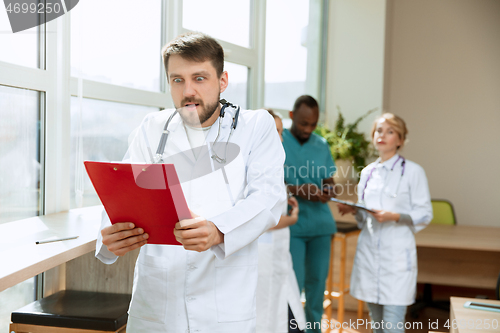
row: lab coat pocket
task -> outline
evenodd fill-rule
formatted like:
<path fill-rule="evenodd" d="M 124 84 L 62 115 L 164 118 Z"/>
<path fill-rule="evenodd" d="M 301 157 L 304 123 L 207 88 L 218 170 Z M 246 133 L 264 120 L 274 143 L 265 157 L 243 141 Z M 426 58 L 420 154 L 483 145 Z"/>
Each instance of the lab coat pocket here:
<path fill-rule="evenodd" d="M 249 320 L 255 318 L 256 308 L 256 297 L 255 292 L 257 285 L 257 265 L 241 266 L 224 266 L 216 266 L 216 296 L 217 316 L 218 322 L 233 322 Z"/>
<path fill-rule="evenodd" d="M 416 269 L 416 252 L 414 249 L 408 248 L 404 248 L 399 254 L 397 258 L 396 267 L 398 271 L 403 272 L 410 272 Z"/>
<path fill-rule="evenodd" d="M 144 320 L 164 324 L 166 316 L 167 280 L 166 258 L 141 254 L 137 262 L 134 275 L 133 291 L 132 298 L 129 310 L 129 315 Z"/>

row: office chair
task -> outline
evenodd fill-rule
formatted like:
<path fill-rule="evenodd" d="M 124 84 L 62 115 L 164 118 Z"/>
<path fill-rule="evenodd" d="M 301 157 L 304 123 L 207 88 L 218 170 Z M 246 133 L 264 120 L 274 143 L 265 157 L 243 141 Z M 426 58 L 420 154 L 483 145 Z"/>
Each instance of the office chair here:
<path fill-rule="evenodd" d="M 433 199 L 431 200 L 433 211 L 433 220 L 429 223 L 433 224 L 450 225 L 456 225 L 456 219 L 454 209 L 452 204 L 450 201 L 441 199 Z"/>
<path fill-rule="evenodd" d="M 457 225 L 456 218 L 453 206 L 450 201 L 442 199 L 431 199 L 433 211 L 433 218 L 430 223 L 432 224 L 451 225 Z M 448 301 L 433 301 L 432 294 L 432 285 L 427 282 L 424 286 L 423 298 L 410 307 L 410 313 L 413 318 L 417 318 L 421 310 L 427 307 L 431 307 L 449 311 L 450 306 Z"/>

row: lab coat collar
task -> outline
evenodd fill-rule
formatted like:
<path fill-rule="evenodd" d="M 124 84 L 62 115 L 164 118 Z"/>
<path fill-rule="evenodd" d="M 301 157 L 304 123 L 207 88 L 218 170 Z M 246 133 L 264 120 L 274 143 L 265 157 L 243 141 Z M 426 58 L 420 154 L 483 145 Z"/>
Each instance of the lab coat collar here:
<path fill-rule="evenodd" d="M 396 161 L 400 156 L 400 155 L 396 153 L 395 155 L 388 160 L 386 161 L 381 163 L 381 158 L 379 157 L 376 161 L 376 166 L 377 168 L 381 168 L 383 167 L 387 169 L 388 170 L 390 170 Z"/>
<path fill-rule="evenodd" d="M 167 144 L 167 149 L 173 148 L 184 154 L 195 164 L 196 160 L 192 151 L 181 116 L 178 113 L 172 120 L 169 126 L 169 130 L 170 132 Z M 222 119 L 221 130 L 218 142 L 226 142 L 228 138 L 235 111 L 236 110 L 227 108 L 226 110 L 226 114 Z M 217 136 L 219 129 L 219 123 L 221 119 L 219 116 L 211 127 L 205 140 L 205 144 L 214 142 Z M 200 154 L 198 160 L 202 159 L 209 151 Z M 241 125 L 241 116 L 238 121 Z"/>

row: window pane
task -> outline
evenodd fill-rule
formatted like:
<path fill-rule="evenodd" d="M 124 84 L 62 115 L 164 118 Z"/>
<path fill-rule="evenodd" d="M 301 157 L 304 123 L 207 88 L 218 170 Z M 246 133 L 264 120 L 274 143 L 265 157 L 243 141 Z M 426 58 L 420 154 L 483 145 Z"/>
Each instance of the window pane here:
<path fill-rule="evenodd" d="M 81 119 L 83 161 L 89 160 L 96 161 L 121 161 L 123 158 L 128 148 L 128 137 L 133 130 L 138 127 L 146 114 L 151 112 L 158 111 L 158 108 L 140 106 L 104 101 L 89 99 L 83 99 Z M 75 173 L 77 153 L 77 139 L 79 134 L 80 116 L 78 98 L 72 96 L 71 104 L 71 208 L 76 208 L 75 195 Z M 84 175 L 84 184 L 83 207 L 101 204 L 99 199 L 84 169 L 82 168 Z"/>
<path fill-rule="evenodd" d="M 0 219 L 0 223 L 6 223 L 12 221 L 39 215 L 39 188 L 40 172 L 39 153 L 40 121 L 39 92 L 22 89 L 0 86 Z M 8 332 L 11 312 L 33 301 L 34 297 L 34 279 L 31 278 L 15 286 L 0 292 L 0 331 Z"/>
<path fill-rule="evenodd" d="M 245 47 L 250 47 L 250 0 L 209 0 L 183 0 L 183 27 L 190 30 L 203 32 L 213 37 L 235 44 Z"/>
<path fill-rule="evenodd" d="M 267 0 L 265 75 L 265 106 L 278 109 L 291 110 L 294 102 L 297 97 L 304 94 L 310 94 L 318 98 L 317 84 L 315 80 L 319 81 L 319 66 L 320 61 L 319 52 L 321 45 L 321 10 L 320 1 L 314 0 L 307 1 L 299 0 Z M 310 8 L 315 12 L 310 13 Z M 310 20 L 311 16 L 315 19 Z"/>
<path fill-rule="evenodd" d="M 134 0 L 88 0 L 80 2 L 71 12 L 71 75 L 77 77 L 81 68 L 83 78 L 108 83 L 141 89 L 156 91 L 160 91 L 161 47 L 161 27 L 162 1 L 144 1 L 138 2 Z"/>
<path fill-rule="evenodd" d="M 224 64 L 224 70 L 228 72 L 228 81 L 229 83 L 227 89 L 221 94 L 221 98 L 225 99 L 229 102 L 239 105 L 243 109 L 247 109 L 247 94 L 248 90 L 247 86 L 248 76 L 248 67 L 232 63 L 226 62 Z"/>
<path fill-rule="evenodd" d="M 29 90 L 0 86 L 0 209 L 0 223 L 36 216 L 39 214 L 39 183 L 40 179 L 39 140 L 40 135 L 39 102 L 39 93 Z"/>
<path fill-rule="evenodd" d="M 0 292 L 0 332 L 9 332 L 9 325 L 11 321 L 11 313 L 16 310 L 34 301 L 34 277 L 27 280 L 12 287 Z"/>
<path fill-rule="evenodd" d="M 0 8 L 0 61 L 2 61 L 19 65 L 38 68 L 39 66 L 39 58 L 38 49 L 39 45 L 38 32 L 38 27 L 36 27 L 23 31 L 14 34 L 11 29 L 10 23 L 6 11 Z"/>

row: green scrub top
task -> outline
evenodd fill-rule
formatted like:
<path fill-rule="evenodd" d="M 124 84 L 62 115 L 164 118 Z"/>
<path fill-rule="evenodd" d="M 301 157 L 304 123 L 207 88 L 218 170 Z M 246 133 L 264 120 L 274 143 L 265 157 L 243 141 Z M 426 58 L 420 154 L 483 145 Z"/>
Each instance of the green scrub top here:
<path fill-rule="evenodd" d="M 329 147 L 325 139 L 313 133 L 307 141 L 301 145 L 289 130 L 285 129 L 283 132 L 283 145 L 286 153 L 285 168 L 285 181 L 287 185 L 299 185 L 311 183 L 321 187 L 321 180 L 332 177 L 336 169 Z M 290 226 L 291 236 L 298 237 L 305 237 L 334 234 L 336 231 L 336 224 L 329 207 L 328 203 L 314 202 L 303 199 L 297 196 L 297 200 L 299 204 L 299 218 L 295 225 Z"/>

